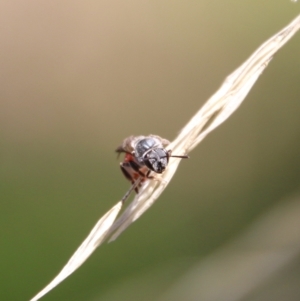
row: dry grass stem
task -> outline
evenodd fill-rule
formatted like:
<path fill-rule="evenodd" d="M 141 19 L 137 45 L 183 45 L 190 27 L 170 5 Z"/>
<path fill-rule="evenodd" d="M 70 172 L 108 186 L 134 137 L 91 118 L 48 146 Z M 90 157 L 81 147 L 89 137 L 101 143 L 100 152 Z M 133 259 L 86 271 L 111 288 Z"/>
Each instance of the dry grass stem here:
<path fill-rule="evenodd" d="M 300 15 L 286 27 L 272 37 L 256 50 L 250 58 L 243 63 L 240 67 L 227 77 L 220 88 L 205 104 L 188 123 L 181 131 L 177 138 L 167 147 L 177 154 L 187 154 L 201 142 L 207 134 L 208 134 L 228 118 L 240 105 L 258 78 L 276 53 L 300 28 Z M 92 230 L 86 239 L 81 245 L 58 275 L 41 291 L 30 301 L 35 301 L 39 299 L 61 282 L 78 268 L 92 253 L 101 243 L 109 239 L 111 241 L 117 238 L 127 227 L 144 213 L 158 198 L 170 181 L 178 167 L 180 160 L 171 158 L 168 168 L 162 175 L 161 181 L 147 181 L 140 192 L 128 206 L 119 218 L 115 220 L 122 206 L 120 202 L 104 215 Z"/>
<path fill-rule="evenodd" d="M 84 241 L 72 256 L 64 267 L 56 277 L 41 291 L 33 298 L 30 300 L 33 301 L 39 300 L 39 299 L 46 294 L 66 278 L 71 274 L 86 261 L 86 260 L 101 243 L 105 237 L 106 232 L 111 226 L 120 210 L 122 206 L 122 202 L 118 202 L 115 206 L 110 209 L 97 223 Z"/>

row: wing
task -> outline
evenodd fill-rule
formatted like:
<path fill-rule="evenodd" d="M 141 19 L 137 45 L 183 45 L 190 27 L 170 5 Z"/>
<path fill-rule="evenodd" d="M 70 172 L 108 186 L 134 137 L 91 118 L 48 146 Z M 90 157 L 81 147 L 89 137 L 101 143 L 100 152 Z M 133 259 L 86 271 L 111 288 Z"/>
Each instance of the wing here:
<path fill-rule="evenodd" d="M 170 141 L 166 139 L 159 137 L 161 136 L 154 135 L 151 134 L 151 135 L 148 136 L 154 138 L 154 139 L 159 141 L 163 146 L 165 149 L 170 143 Z"/>
<path fill-rule="evenodd" d="M 118 153 L 127 153 L 132 154 L 132 153 L 134 150 L 136 143 L 141 139 L 145 138 L 145 136 L 130 136 L 126 138 L 125 138 L 122 143 L 115 151 Z"/>

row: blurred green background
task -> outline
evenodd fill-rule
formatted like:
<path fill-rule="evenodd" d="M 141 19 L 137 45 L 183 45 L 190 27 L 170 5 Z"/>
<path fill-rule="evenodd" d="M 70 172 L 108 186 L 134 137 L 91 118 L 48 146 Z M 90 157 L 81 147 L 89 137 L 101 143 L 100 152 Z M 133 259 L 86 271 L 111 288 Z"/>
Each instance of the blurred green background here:
<path fill-rule="evenodd" d="M 119 170 L 119 160 L 113 150 L 129 135 L 156 134 L 172 140 L 191 117 L 219 87 L 224 78 L 243 62 L 257 47 L 291 21 L 300 11 L 299 3 L 272 0 L 220 1 L 39 1 L 3 0 L 0 4 L 1 147 L 0 274 L 0 300 L 10 301 L 29 300 L 56 275 L 101 216 L 123 196 L 129 185 Z M 103 301 L 110 300 L 175 300 L 164 296 L 189 270 L 239 237 L 260 218 L 278 206 L 288 202 L 289 196 L 300 195 L 300 56 L 300 37 L 299 33 L 278 53 L 236 113 L 202 142 L 187 161 L 183 161 L 175 177 L 157 203 L 114 242 L 101 246 L 79 270 L 41 300 Z M 285 266 L 280 270 L 274 283 L 281 300 L 300 300 L 300 257 L 297 251 L 289 269 Z M 222 298 L 217 300 L 276 300 L 270 281 L 265 291 L 263 284 L 239 298 Z M 284 283 L 294 284 L 293 295 L 286 295 L 292 288 Z M 213 276 L 208 286 L 215 287 Z M 280 240 L 288 231 L 277 235 Z M 187 300 L 201 300 L 196 296 Z"/>

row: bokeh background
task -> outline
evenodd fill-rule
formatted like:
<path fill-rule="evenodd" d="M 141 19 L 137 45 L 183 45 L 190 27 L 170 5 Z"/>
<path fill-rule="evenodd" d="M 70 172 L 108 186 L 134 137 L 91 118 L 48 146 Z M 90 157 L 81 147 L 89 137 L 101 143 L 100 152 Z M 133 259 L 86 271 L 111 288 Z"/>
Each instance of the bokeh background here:
<path fill-rule="evenodd" d="M 0 211 L 1 262 L 0 269 L 0 300 L 10 301 L 29 300 L 56 275 L 101 216 L 116 203 L 130 186 L 119 171 L 119 160 L 113 151 L 126 136 L 153 133 L 172 140 L 191 117 L 219 87 L 224 78 L 243 62 L 257 47 L 291 21 L 300 11 L 299 3 L 286 0 L 204 1 L 105 1 L 99 0 L 77 1 L 2 0 L 0 4 L 0 74 L 1 78 L 0 99 L 1 150 Z M 190 155 L 191 159 L 182 162 L 176 175 L 157 203 L 114 242 L 101 246 L 79 270 L 46 296 L 42 300 L 102 301 L 111 300 L 244 300 L 300 300 L 300 208 L 300 117 L 300 33 L 278 53 L 236 113 L 202 142 Z"/>

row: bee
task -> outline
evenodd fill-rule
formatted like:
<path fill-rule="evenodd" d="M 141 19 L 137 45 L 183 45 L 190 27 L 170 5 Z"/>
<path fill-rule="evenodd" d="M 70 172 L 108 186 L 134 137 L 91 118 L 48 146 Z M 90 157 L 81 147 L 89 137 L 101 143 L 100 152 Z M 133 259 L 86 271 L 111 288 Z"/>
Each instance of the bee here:
<path fill-rule="evenodd" d="M 152 173 L 162 174 L 167 167 L 170 157 L 183 158 L 188 158 L 188 155 L 177 156 L 179 155 L 172 155 L 172 150 L 167 150 L 167 146 L 171 143 L 169 141 L 153 134 L 148 136 L 131 136 L 125 139 L 121 145 L 116 150 L 117 153 L 125 153 L 124 160 L 120 164 L 120 168 L 126 179 L 128 179 L 132 184 L 131 188 L 122 199 L 124 201 L 133 189 L 138 193 L 139 189 L 146 180 L 156 178 Z"/>

